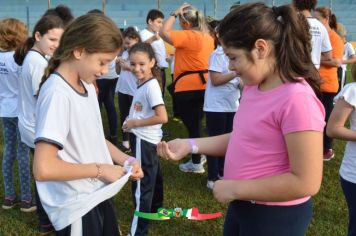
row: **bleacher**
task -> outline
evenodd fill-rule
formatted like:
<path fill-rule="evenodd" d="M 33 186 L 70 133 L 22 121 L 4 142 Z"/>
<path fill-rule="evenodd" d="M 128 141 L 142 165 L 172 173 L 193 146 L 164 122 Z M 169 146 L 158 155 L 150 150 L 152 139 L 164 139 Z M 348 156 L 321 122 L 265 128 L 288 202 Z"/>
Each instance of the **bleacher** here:
<path fill-rule="evenodd" d="M 167 16 L 174 10 L 184 2 L 189 2 L 198 8 L 207 16 L 211 16 L 220 19 L 228 12 L 229 8 L 236 0 L 189 0 L 191 1 L 177 0 L 106 0 L 105 13 L 115 21 L 120 28 L 124 28 L 130 26 L 135 26 L 139 29 L 145 28 L 145 18 L 149 9 L 158 8 L 158 1 L 160 10 Z M 38 19 L 48 7 L 48 0 L 1 0 L 0 14 L 0 18 L 11 17 L 18 18 L 26 23 L 31 31 Z M 331 6 L 337 17 L 339 22 L 343 23 L 346 27 L 348 32 L 348 39 L 356 42 L 356 0 L 318 0 L 318 6 L 326 6 L 330 7 L 330 2 L 332 2 Z M 61 4 L 69 6 L 72 10 L 75 16 L 81 15 L 92 9 L 103 9 L 102 0 L 51 0 L 51 7 Z M 292 0 L 263 0 L 267 5 L 281 5 L 290 3 Z M 250 0 L 240 0 L 241 3 L 254 2 Z M 177 23 L 174 27 L 178 28 Z"/>

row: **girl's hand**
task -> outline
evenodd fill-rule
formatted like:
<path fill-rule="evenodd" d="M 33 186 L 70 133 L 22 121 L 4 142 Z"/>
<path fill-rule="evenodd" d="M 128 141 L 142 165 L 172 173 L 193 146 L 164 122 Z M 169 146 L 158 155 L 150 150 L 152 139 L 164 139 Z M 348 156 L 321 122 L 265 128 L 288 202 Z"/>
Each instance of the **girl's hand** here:
<path fill-rule="evenodd" d="M 132 175 L 130 177 L 131 180 L 136 181 L 144 177 L 144 174 L 141 167 L 140 168 L 140 163 L 139 165 L 138 161 L 134 161 L 130 164 L 132 167 Z"/>
<path fill-rule="evenodd" d="M 213 192 L 214 196 L 217 201 L 223 203 L 228 203 L 234 200 L 236 200 L 236 196 L 234 194 L 234 190 L 236 187 L 236 181 L 226 180 L 218 180 L 214 182 Z"/>
<path fill-rule="evenodd" d="M 137 124 L 136 126 L 137 121 L 136 119 L 132 119 L 130 120 L 125 120 L 125 122 L 123 124 L 122 128 L 124 132 L 128 132 L 133 128 L 137 126 Z"/>
<path fill-rule="evenodd" d="M 124 167 L 116 165 L 104 164 L 100 164 L 101 170 L 102 171 L 100 179 L 105 182 L 113 182 L 117 180 L 126 174 L 126 171 Z"/>
<path fill-rule="evenodd" d="M 168 160 L 172 160 L 176 161 L 181 159 L 188 155 L 191 151 L 191 147 L 187 139 L 177 139 L 173 140 L 168 142 L 168 143 L 164 141 L 160 142 L 157 146 L 157 152 L 159 156 Z"/>

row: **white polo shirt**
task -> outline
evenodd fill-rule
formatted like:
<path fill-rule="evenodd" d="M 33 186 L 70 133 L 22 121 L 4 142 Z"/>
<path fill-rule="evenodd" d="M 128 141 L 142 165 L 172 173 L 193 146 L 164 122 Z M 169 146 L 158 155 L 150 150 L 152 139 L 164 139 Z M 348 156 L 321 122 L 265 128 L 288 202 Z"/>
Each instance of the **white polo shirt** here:
<path fill-rule="evenodd" d="M 18 117 L 18 108 L 17 110 L 18 102 L 18 82 L 20 70 L 21 67 L 17 65 L 17 64 L 14 60 L 13 56 L 15 51 L 0 51 L 0 117 Z"/>
<path fill-rule="evenodd" d="M 21 71 L 20 75 L 19 86 L 20 93 L 19 100 L 19 117 L 19 129 L 21 137 L 21 141 L 25 143 L 28 146 L 34 148 L 35 125 L 35 121 L 36 97 L 39 87 L 41 81 L 45 70 L 48 64 L 48 62 L 45 56 L 34 50 L 30 50 L 27 54 L 24 60 Z"/>
<path fill-rule="evenodd" d="M 135 93 L 137 89 L 137 79 L 133 74 L 131 71 L 121 69 L 121 70 L 118 81 L 116 85 L 116 87 L 115 91 L 118 92 L 129 95 L 134 96 Z M 129 58 L 128 50 L 125 50 L 122 54 L 122 56 L 121 56 L 124 60 L 128 60 Z"/>
<path fill-rule="evenodd" d="M 36 138 L 35 142 L 43 141 L 57 145 L 61 149 L 58 153 L 58 158 L 64 161 L 72 163 L 100 163 L 113 164 L 105 139 L 99 107 L 94 86 L 81 82 L 87 91 L 83 94 L 79 93 L 72 87 L 58 74 L 52 74 L 44 84 L 42 88 L 38 99 L 36 113 L 37 120 L 36 127 Z M 74 222 L 100 203 L 116 194 L 127 180 L 127 176 L 120 188 L 117 188 L 117 182 L 110 184 L 105 183 L 101 181 L 94 181 L 89 178 L 69 181 L 52 181 L 36 182 L 40 198 L 44 208 L 56 230 L 60 230 Z"/>
<path fill-rule="evenodd" d="M 237 85 L 240 83 L 240 79 L 241 78 L 237 77 L 224 84 L 217 86 L 213 85 L 212 81 L 210 77 L 210 72 L 209 72 L 209 76 L 208 83 L 205 93 L 204 105 L 203 110 L 207 112 L 236 112 L 239 105 L 240 91 Z M 218 46 L 210 56 L 209 59 L 209 70 L 223 74 L 232 72 L 228 69 L 229 64 L 229 60 L 223 51 L 222 47 Z"/>
<path fill-rule="evenodd" d="M 145 119 L 151 117 L 155 114 L 154 108 L 159 105 L 164 105 L 161 90 L 157 79 L 153 78 L 142 83 L 144 84 L 139 85 L 137 90 L 133 98 L 133 101 L 131 105 L 128 119 Z M 153 125 L 133 128 L 130 131 L 140 138 L 146 141 L 154 144 L 158 144 L 161 140 L 162 136 L 162 124 Z"/>
<path fill-rule="evenodd" d="M 155 53 L 155 56 L 157 61 L 157 65 L 161 68 L 168 68 L 168 63 L 166 59 L 167 58 L 166 51 L 163 39 L 161 38 L 157 40 L 156 40 L 151 43 L 151 45 Z M 139 32 L 142 42 L 143 42 L 155 35 L 155 34 L 151 32 L 147 29 L 144 29 Z"/>

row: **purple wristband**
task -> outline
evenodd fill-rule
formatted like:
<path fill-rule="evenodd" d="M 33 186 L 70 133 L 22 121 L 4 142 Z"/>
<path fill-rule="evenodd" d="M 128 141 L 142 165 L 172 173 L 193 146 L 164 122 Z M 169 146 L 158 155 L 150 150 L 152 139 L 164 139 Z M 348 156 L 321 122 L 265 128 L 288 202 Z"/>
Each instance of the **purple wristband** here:
<path fill-rule="evenodd" d="M 191 147 L 191 153 L 193 154 L 197 154 L 199 151 L 199 149 L 197 145 L 196 144 L 195 139 L 188 139 L 188 141 Z"/>

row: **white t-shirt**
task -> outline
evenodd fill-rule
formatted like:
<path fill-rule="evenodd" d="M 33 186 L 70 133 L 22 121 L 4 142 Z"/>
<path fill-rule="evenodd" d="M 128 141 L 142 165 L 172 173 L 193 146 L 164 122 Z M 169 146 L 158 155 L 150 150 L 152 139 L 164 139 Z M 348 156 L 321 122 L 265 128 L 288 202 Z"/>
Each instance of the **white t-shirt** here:
<path fill-rule="evenodd" d="M 151 43 L 152 48 L 154 49 L 155 55 L 157 61 L 157 65 L 161 68 L 166 68 L 168 67 L 168 63 L 166 60 L 167 57 L 164 42 L 161 37 L 160 39 L 156 40 Z M 144 29 L 139 32 L 140 33 L 140 37 L 142 41 L 143 42 L 155 35 L 155 34 L 151 32 L 147 29 Z"/>
<path fill-rule="evenodd" d="M 61 149 L 58 153 L 58 158 L 64 161 L 72 163 L 100 163 L 113 164 L 105 139 L 99 107 L 94 86 L 81 82 L 87 91 L 83 95 L 75 90 L 58 74 L 52 74 L 44 84 L 42 88 L 38 99 L 36 111 L 37 122 L 36 125 L 36 138 L 35 142 L 43 141 L 57 145 Z M 113 196 L 117 191 L 112 191 L 112 184 L 108 184 L 101 181 L 94 181 L 89 178 L 69 181 L 52 181 L 36 182 L 40 198 L 44 208 L 56 230 L 60 230 L 69 225 L 84 215 L 99 203 Z"/>
<path fill-rule="evenodd" d="M 355 55 L 355 51 L 351 43 L 350 42 L 346 42 L 344 45 L 344 49 L 343 60 L 347 60 L 348 59 L 352 56 Z M 345 72 L 347 68 L 347 64 L 342 64 L 341 68 L 342 67 Z"/>
<path fill-rule="evenodd" d="M 160 87 L 158 81 L 154 78 L 146 81 L 139 86 L 133 98 L 133 101 L 130 110 L 128 119 L 145 119 L 153 116 L 155 113 L 154 109 L 156 106 L 164 104 Z M 156 124 L 156 125 L 137 127 L 130 130 L 130 131 L 140 138 L 146 141 L 151 143 L 156 144 L 160 142 L 162 137 L 162 129 L 161 131 L 162 124 Z"/>
<path fill-rule="evenodd" d="M 116 71 L 116 59 L 114 60 L 110 63 L 108 73 L 104 75 L 99 77 L 99 79 L 114 79 L 118 78 L 118 75 Z"/>
<path fill-rule="evenodd" d="M 329 37 L 328 33 L 324 25 L 314 17 L 307 17 L 307 21 L 308 21 L 310 27 L 310 31 L 309 31 L 312 37 L 312 51 L 311 55 L 313 63 L 318 70 L 320 66 L 321 53 L 328 52 L 332 50 L 332 48 Z"/>
<path fill-rule="evenodd" d="M 213 85 L 209 72 L 209 77 L 208 82 L 205 93 L 204 105 L 203 110 L 209 112 L 236 112 L 239 104 L 240 92 L 238 88 L 238 84 L 240 83 L 240 79 L 241 78 L 237 77 L 224 84 L 217 86 Z M 210 56 L 209 59 L 209 71 L 217 72 L 223 74 L 232 72 L 228 69 L 229 61 L 226 55 L 225 55 L 221 46 L 218 46 Z"/>
<path fill-rule="evenodd" d="M 24 60 L 20 74 L 19 85 L 20 94 L 19 99 L 19 117 L 19 129 L 21 137 L 21 141 L 25 143 L 28 146 L 34 148 L 35 125 L 35 121 L 36 97 L 39 87 L 41 81 L 48 63 L 47 59 L 43 55 L 36 51 L 30 50 L 27 54 Z"/>
<path fill-rule="evenodd" d="M 340 174 L 342 178 L 350 182 L 356 184 L 356 141 L 348 141 L 346 145 L 344 155 L 340 169 Z M 334 99 L 336 102 L 338 99 L 343 97 L 345 101 L 354 107 L 355 110 L 356 106 L 356 83 L 354 82 L 345 85 L 345 86 Z M 349 118 L 350 124 L 350 129 L 356 132 L 356 111 L 354 110 L 351 114 Z"/>
<path fill-rule="evenodd" d="M 115 91 L 118 92 L 129 95 L 134 96 L 135 93 L 137 89 L 137 79 L 131 71 L 121 69 L 120 75 L 117 83 Z M 124 60 L 128 60 L 129 57 L 128 50 L 125 50 L 122 54 L 122 56 L 121 56 Z"/>
<path fill-rule="evenodd" d="M 18 108 L 17 110 L 18 102 L 18 82 L 19 78 L 20 68 L 14 60 L 13 56 L 15 51 L 9 51 L 5 52 L 0 50 L 0 117 L 18 117 Z"/>

